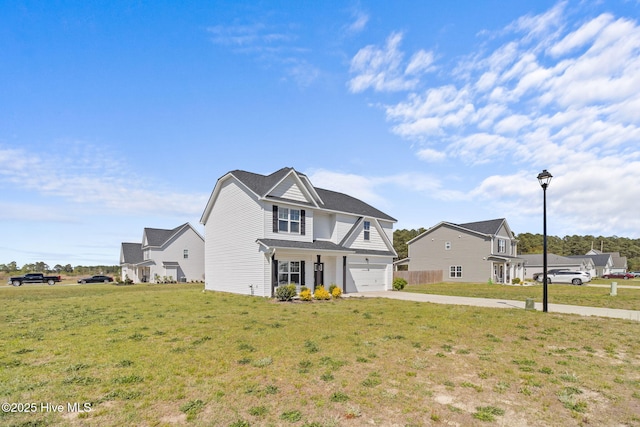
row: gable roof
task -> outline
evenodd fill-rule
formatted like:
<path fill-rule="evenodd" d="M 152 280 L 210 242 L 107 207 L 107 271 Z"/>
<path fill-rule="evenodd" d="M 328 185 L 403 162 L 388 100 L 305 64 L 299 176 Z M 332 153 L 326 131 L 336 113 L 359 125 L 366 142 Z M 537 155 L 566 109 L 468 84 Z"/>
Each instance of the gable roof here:
<path fill-rule="evenodd" d="M 139 263 L 143 261 L 142 243 L 129 243 L 123 242 L 121 247 L 121 251 L 122 255 L 121 264 L 135 264 Z"/>
<path fill-rule="evenodd" d="M 591 258 L 595 266 L 600 267 L 606 267 L 609 263 L 610 259 L 611 261 L 611 265 L 613 265 L 613 261 L 610 254 L 600 254 L 596 255 L 584 255 L 568 256 L 571 258 Z"/>
<path fill-rule="evenodd" d="M 443 221 L 430 228 L 407 242 L 408 245 L 422 238 L 442 226 L 448 226 L 456 229 L 486 236 L 496 235 L 504 223 L 504 225 L 511 234 L 510 238 L 514 238 L 513 234 L 504 218 L 490 220 L 459 224 Z"/>
<path fill-rule="evenodd" d="M 202 216 L 201 223 L 207 217 L 212 205 L 218 185 L 223 179 L 233 176 L 245 186 L 259 198 L 287 201 L 287 199 L 269 196 L 269 192 L 290 174 L 295 176 L 303 186 L 303 191 L 307 191 L 313 199 L 313 203 L 306 203 L 295 200 L 290 201 L 296 204 L 308 204 L 322 209 L 382 219 L 395 222 L 397 220 L 390 216 L 357 198 L 342 193 L 313 186 L 307 176 L 290 167 L 285 167 L 269 175 L 263 175 L 241 170 L 232 170 L 219 179 Z"/>
<path fill-rule="evenodd" d="M 146 242 L 145 246 L 161 247 L 173 237 L 187 227 L 192 228 L 197 235 L 202 238 L 200 235 L 188 222 L 170 230 L 168 229 L 144 228 L 143 235 L 143 245 L 146 237 Z"/>

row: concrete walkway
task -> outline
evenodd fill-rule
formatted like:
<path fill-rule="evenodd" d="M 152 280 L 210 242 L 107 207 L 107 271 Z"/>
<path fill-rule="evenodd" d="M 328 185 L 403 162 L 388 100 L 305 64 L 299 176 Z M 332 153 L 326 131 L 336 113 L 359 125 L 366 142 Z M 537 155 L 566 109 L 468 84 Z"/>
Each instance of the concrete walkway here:
<path fill-rule="evenodd" d="M 344 296 L 351 297 L 384 298 L 418 302 L 427 302 L 441 304 L 463 305 L 496 308 L 514 308 L 525 309 L 525 302 L 513 300 L 451 296 L 405 292 L 389 291 L 381 291 L 379 292 L 349 293 Z M 593 316 L 624 319 L 640 321 L 640 311 L 619 309 L 589 307 L 557 304 L 548 304 L 548 312 L 553 313 L 557 313 L 576 314 L 584 316 Z M 542 312 L 542 303 L 535 303 L 535 309 Z"/>

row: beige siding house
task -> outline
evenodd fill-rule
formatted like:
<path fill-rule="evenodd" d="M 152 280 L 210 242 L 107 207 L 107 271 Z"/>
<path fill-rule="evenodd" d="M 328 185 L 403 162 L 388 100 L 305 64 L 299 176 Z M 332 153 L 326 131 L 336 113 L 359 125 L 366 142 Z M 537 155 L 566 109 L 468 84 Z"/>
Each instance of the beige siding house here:
<path fill-rule="evenodd" d="M 432 227 L 408 242 L 408 258 L 400 261 L 396 264 L 408 264 L 409 271 L 432 270 L 442 270 L 444 280 L 454 282 L 477 282 L 510 283 L 515 278 L 524 279 L 524 264 L 517 254 L 517 241 L 505 218 L 462 224 L 442 222 Z"/>
<path fill-rule="evenodd" d="M 291 168 L 283 168 L 267 176 L 240 170 L 231 171 L 218 179 L 200 221 L 205 226 L 205 289 L 272 297 L 277 286 L 294 282 L 298 288 L 305 286 L 311 289 L 319 285 L 337 284 L 344 292 L 356 292 L 391 289 L 393 275 L 393 259 L 396 255 L 392 243 L 394 218 L 359 200 L 345 194 L 314 187 L 307 176 Z"/>

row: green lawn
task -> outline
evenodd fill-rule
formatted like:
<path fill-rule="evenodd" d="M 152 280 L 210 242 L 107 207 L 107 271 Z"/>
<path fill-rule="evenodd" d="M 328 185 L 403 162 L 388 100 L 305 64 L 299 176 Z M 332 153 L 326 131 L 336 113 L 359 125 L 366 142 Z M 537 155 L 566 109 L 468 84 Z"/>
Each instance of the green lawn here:
<path fill-rule="evenodd" d="M 618 281 L 617 296 L 610 296 L 610 282 L 601 280 L 599 284 L 607 284 L 609 287 L 577 286 L 562 284 L 548 284 L 548 303 L 636 310 L 640 310 L 640 287 L 636 281 Z M 494 298 L 524 301 L 528 298 L 532 298 L 537 302 L 542 302 L 543 294 L 543 286 L 539 284 L 531 286 L 509 286 L 494 284 L 448 283 L 438 283 L 426 285 L 413 285 L 405 287 L 404 291 L 420 293 L 471 297 Z M 634 285 L 634 289 L 620 288 L 625 285 Z"/>
<path fill-rule="evenodd" d="M 637 322 L 518 310 L 439 305 L 382 299 L 347 299 L 309 303 L 281 303 L 261 298 L 202 291 L 202 284 L 113 286 L 103 285 L 0 287 L 0 396 L 16 410 L 35 409 L 32 413 L 0 412 L 0 426 L 90 425 L 296 426 L 429 425 L 640 425 L 640 338 Z"/>

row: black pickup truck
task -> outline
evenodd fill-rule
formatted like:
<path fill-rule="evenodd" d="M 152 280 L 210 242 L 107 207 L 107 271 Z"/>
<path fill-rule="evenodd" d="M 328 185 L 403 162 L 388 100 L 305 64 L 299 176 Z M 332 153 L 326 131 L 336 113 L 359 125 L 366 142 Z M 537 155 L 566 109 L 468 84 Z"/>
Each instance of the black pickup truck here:
<path fill-rule="evenodd" d="M 11 277 L 9 280 L 9 284 L 12 284 L 14 286 L 20 286 L 24 283 L 46 283 L 49 285 L 53 285 L 57 282 L 61 281 L 61 276 L 46 276 L 41 273 L 33 273 L 31 274 L 27 274 L 23 276 L 15 277 Z"/>

